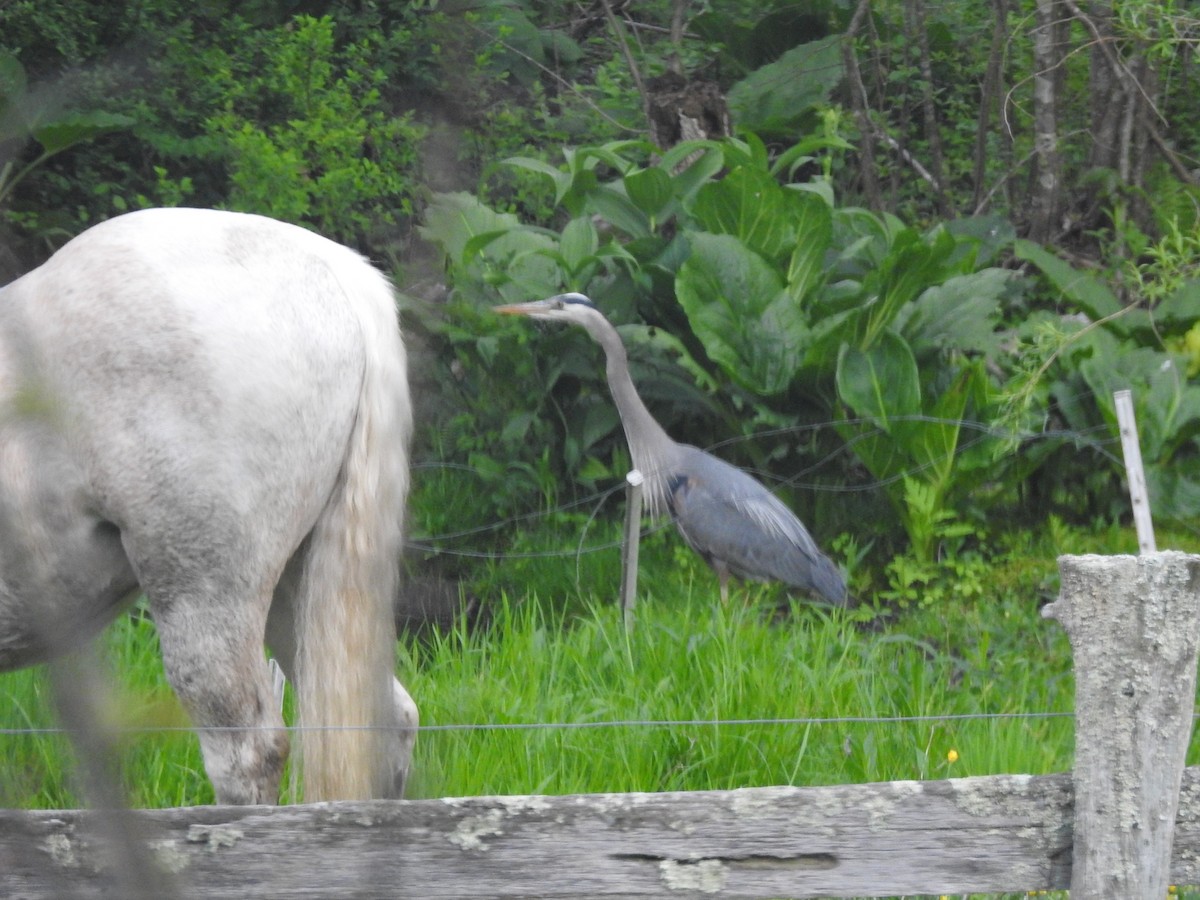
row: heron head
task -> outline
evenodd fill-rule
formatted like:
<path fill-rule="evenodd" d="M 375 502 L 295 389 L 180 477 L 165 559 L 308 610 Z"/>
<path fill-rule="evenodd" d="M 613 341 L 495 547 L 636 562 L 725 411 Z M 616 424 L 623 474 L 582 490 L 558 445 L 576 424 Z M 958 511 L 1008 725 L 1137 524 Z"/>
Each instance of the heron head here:
<path fill-rule="evenodd" d="M 493 308 L 495 312 L 508 315 L 520 315 L 542 320 L 567 322 L 584 326 L 600 312 L 589 298 L 580 293 L 571 292 L 553 296 L 544 300 L 519 304 L 497 306 Z"/>

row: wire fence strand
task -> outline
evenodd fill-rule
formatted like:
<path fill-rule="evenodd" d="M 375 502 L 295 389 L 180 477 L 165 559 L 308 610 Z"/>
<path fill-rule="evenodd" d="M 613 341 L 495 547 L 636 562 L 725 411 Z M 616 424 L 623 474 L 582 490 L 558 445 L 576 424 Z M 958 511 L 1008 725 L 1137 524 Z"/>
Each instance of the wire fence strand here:
<path fill-rule="evenodd" d="M 917 414 L 893 417 L 893 421 L 955 426 L 974 435 L 941 456 L 882 477 L 851 484 L 834 484 L 811 480 L 811 476 L 834 464 L 840 457 L 853 452 L 854 444 L 884 434 L 869 419 L 852 417 L 763 430 L 749 435 L 740 435 L 712 443 L 705 448 L 709 453 L 739 444 L 792 435 L 798 436 L 821 430 L 840 430 L 845 441 L 838 447 L 791 476 L 781 477 L 768 472 L 751 471 L 759 479 L 774 487 L 817 493 L 847 494 L 877 492 L 960 456 L 991 439 L 1013 445 L 1012 453 L 1039 443 L 1057 442 L 1093 452 L 1104 461 L 1120 469 L 1119 436 L 1103 424 L 1084 429 L 1053 428 L 1017 429 L 1003 424 Z M 412 537 L 405 543 L 408 549 L 422 553 L 483 560 L 578 558 L 586 554 L 613 551 L 624 545 L 620 538 L 586 545 L 586 527 L 576 547 L 539 550 L 514 550 L 461 546 L 461 541 L 501 532 L 528 523 L 536 523 L 591 506 L 587 527 L 595 521 L 604 504 L 623 493 L 623 482 L 551 507 L 507 517 L 494 522 L 450 532 Z M 472 468 L 463 464 L 431 461 L 416 464 L 413 468 L 455 470 L 475 474 Z M 669 521 L 647 524 L 640 533 L 643 538 L 670 525 Z M 1180 520 L 1176 524 L 1200 535 L 1200 529 L 1192 523 Z M 1073 403 L 1087 399 L 1091 394 L 1082 394 L 1064 400 Z M 856 429 L 864 429 L 850 435 L 846 432 Z"/>
<path fill-rule="evenodd" d="M 113 734 L 126 736 L 166 734 L 222 733 L 256 731 L 285 731 L 291 733 L 329 731 L 415 731 L 419 734 L 429 733 L 517 731 L 568 731 L 618 729 L 653 729 L 749 727 L 831 727 L 849 725 L 898 725 L 946 722 L 1036 720 L 1074 718 L 1074 712 L 1056 711 L 1031 711 L 1027 712 L 989 712 L 872 716 L 843 716 L 829 717 L 813 716 L 746 718 L 625 719 L 572 722 L 451 723 L 418 725 L 414 727 L 289 725 L 285 726 L 132 726 L 113 729 Z M 69 729 L 61 727 L 37 727 L 33 728 L 0 728 L 1 737 L 70 735 Z"/>

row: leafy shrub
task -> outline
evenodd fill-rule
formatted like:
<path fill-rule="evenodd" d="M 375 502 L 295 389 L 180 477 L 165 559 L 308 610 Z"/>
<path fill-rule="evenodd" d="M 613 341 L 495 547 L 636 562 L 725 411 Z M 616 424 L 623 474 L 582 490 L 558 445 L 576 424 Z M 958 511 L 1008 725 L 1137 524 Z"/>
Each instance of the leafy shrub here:
<path fill-rule="evenodd" d="M 566 151 L 563 168 L 525 157 L 508 163 L 546 176 L 568 221 L 558 234 L 494 212 L 465 194 L 433 198 L 424 234 L 443 248 L 457 293 L 464 303 L 515 302 L 568 290 L 586 291 L 621 327 L 636 356 L 647 335 L 635 323 L 668 329 L 678 337 L 656 342 L 659 353 L 668 345 L 678 375 L 703 387 L 686 412 L 711 436 L 714 421 L 748 435 L 761 428 L 781 429 L 773 445 L 747 448 L 748 462 L 757 469 L 804 465 L 802 452 L 851 453 L 883 487 L 920 560 L 930 560 L 947 516 L 954 516 L 1008 444 L 998 438 L 961 447 L 963 419 L 993 416 L 1001 394 L 983 360 L 1000 355 L 999 317 L 1010 288 L 1011 274 L 985 266 L 997 243 L 975 236 L 996 228 L 993 222 L 968 223 L 922 233 L 886 216 L 834 206 L 828 182 L 790 183 L 787 173 L 844 143 L 824 135 L 772 159 L 758 140 L 684 143 L 649 163 L 650 147 L 635 141 Z M 554 338 L 561 360 L 563 341 L 583 341 L 590 374 L 581 374 L 573 352 L 566 368 L 589 389 L 556 400 L 568 436 L 597 421 L 584 399 L 604 391 L 594 349 L 577 335 Z M 618 438 L 616 416 L 608 416 L 609 438 Z M 574 451 L 570 471 L 587 460 Z"/>
<path fill-rule="evenodd" d="M 13 37 L 21 59 L 46 81 L 37 86 L 38 97 L 66 97 L 79 110 L 104 109 L 118 115 L 133 139 L 101 141 L 59 155 L 32 180 L 28 178 L 11 204 L 23 227 L 35 232 L 54 227 L 68 236 L 94 221 L 137 207 L 180 203 L 253 210 L 305 223 L 381 257 L 397 253 L 418 186 L 417 152 L 422 133 L 410 114 L 393 115 L 394 86 L 428 59 L 414 48 L 422 44 L 420 11 L 370 10 L 351 3 L 331 3 L 332 16 L 291 18 L 296 5 L 270 2 L 192 6 L 167 2 L 136 10 L 98 9 L 77 16 L 76 2 L 20 3 L 4 10 L 0 44 Z"/>
<path fill-rule="evenodd" d="M 1053 353 L 1045 368 L 1052 374 L 1050 391 L 1057 411 L 1076 432 L 1094 431 L 1100 425 L 1115 441 L 1118 431 L 1113 392 L 1131 390 L 1152 509 L 1160 516 L 1181 518 L 1200 515 L 1200 429 L 1200 388 L 1189 369 L 1194 364 L 1189 342 L 1200 317 L 1200 280 L 1172 277 L 1172 272 L 1195 264 L 1189 253 L 1172 262 L 1160 258 L 1162 290 L 1151 292 L 1153 300 L 1124 304 L 1100 276 L 1076 269 L 1038 246 L 1021 240 L 1016 247 L 1019 256 L 1036 265 L 1073 318 L 1061 322 Z M 1114 478 L 1123 474 L 1123 461 L 1116 453 L 1104 457 Z"/>
<path fill-rule="evenodd" d="M 256 53 L 232 55 L 211 77 L 221 80 L 224 109 L 206 122 L 206 132 L 217 139 L 230 170 L 229 206 L 311 225 L 325 235 L 360 246 L 411 214 L 416 182 L 417 148 L 422 132 L 407 116 L 393 117 L 383 107 L 380 93 L 385 75 L 371 66 L 371 41 L 365 38 L 339 50 L 335 47 L 333 19 L 300 16 L 290 29 L 271 32 Z"/>

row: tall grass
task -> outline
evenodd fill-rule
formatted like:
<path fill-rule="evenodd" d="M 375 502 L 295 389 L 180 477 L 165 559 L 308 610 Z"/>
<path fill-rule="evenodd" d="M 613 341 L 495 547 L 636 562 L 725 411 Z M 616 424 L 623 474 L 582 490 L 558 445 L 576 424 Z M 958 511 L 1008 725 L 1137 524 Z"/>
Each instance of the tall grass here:
<path fill-rule="evenodd" d="M 1069 718 L 987 716 L 1069 712 L 1072 703 L 1069 648 L 1058 626 L 1040 619 L 1032 589 L 997 584 L 998 593 L 970 607 L 912 611 L 881 627 L 863 624 L 863 616 L 782 601 L 779 592 L 751 585 L 721 605 L 712 575 L 667 535 L 648 541 L 636 629 L 627 634 L 613 600 L 619 556 L 585 562 L 582 580 L 573 561 L 520 556 L 481 581 L 491 624 L 474 630 L 464 624 L 399 645 L 398 672 L 421 706 L 422 724 L 412 796 L 702 789 L 775 784 L 819 784 L 1009 772 L 1045 773 L 1070 767 L 1072 726 Z M 103 643 L 116 686 L 111 719 L 125 729 L 121 768 L 133 803 L 144 807 L 212 802 L 195 739 L 164 680 L 152 621 L 132 614 L 108 629 Z M 56 726 L 47 677 L 39 669 L 0 675 L 0 728 L 17 732 L 0 735 L 0 806 L 72 807 L 83 803 L 72 782 L 69 743 L 62 735 L 19 732 Z M 516 583 L 533 584 L 538 593 L 518 596 L 509 592 Z"/>
<path fill-rule="evenodd" d="M 714 789 L 776 784 L 822 784 L 1012 771 L 1044 772 L 1067 766 L 1071 753 L 1071 727 L 1068 719 L 942 719 L 979 714 L 1070 710 L 1069 679 L 1022 673 L 1003 691 L 988 688 L 994 669 L 984 651 L 966 660 L 898 631 L 865 634 L 847 616 L 800 608 L 781 618 L 744 605 L 722 606 L 694 593 L 673 603 L 657 602 L 640 608 L 637 628 L 629 636 L 611 605 L 565 621 L 535 602 L 501 603 L 491 632 L 469 636 L 460 630 L 412 649 L 403 662 L 411 689 L 422 699 L 424 724 L 483 725 L 478 729 L 435 730 L 421 736 L 415 791 L 423 795 L 502 793 Z M 486 726 L 525 722 L 547 727 L 509 729 Z M 1054 665 L 1062 676 L 1061 659 L 1036 666 L 1044 675 Z"/>

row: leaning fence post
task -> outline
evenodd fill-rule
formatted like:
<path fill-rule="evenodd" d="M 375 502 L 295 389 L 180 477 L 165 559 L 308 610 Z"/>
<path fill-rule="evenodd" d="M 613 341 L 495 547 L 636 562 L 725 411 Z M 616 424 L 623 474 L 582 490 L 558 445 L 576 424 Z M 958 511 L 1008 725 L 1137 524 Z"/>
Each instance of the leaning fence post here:
<path fill-rule="evenodd" d="M 623 568 L 620 599 L 626 631 L 631 631 L 633 627 L 638 573 L 641 523 L 642 491 L 644 476 L 635 468 L 627 474 L 627 501 L 622 560 Z"/>
<path fill-rule="evenodd" d="M 1058 561 L 1061 580 L 1060 598 L 1043 610 L 1043 615 L 1059 620 L 1067 632 L 1073 649 L 1075 673 L 1075 815 L 1071 900 L 1167 897 L 1172 842 L 1186 751 L 1192 728 L 1200 621 L 1200 557 L 1172 551 L 1135 556 L 1061 556 Z"/>
<path fill-rule="evenodd" d="M 1114 393 L 1114 402 L 1122 445 L 1133 513 L 1140 553 L 1150 553 L 1157 549 L 1153 531 L 1148 492 L 1145 479 L 1131 391 L 1122 390 Z"/>

